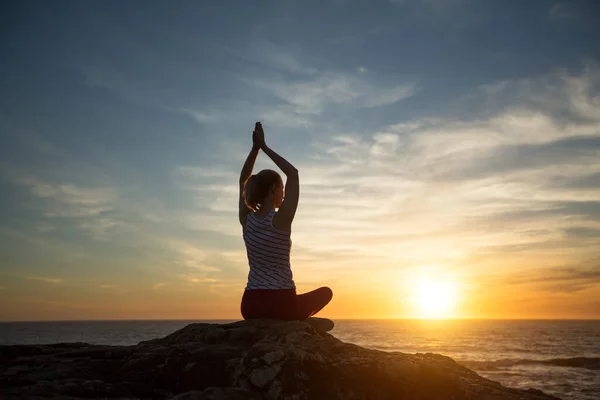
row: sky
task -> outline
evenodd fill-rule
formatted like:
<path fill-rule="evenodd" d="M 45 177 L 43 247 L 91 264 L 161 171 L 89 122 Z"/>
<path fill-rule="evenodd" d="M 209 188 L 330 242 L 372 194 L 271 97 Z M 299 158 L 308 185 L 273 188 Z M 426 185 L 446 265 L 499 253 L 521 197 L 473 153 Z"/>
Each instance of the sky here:
<path fill-rule="evenodd" d="M 297 167 L 300 177 L 300 201 L 292 231 L 291 263 L 298 293 L 329 285 L 335 296 L 320 316 L 335 318 L 420 318 L 425 311 L 415 287 L 448 288 L 453 301 L 443 318 L 600 318 L 600 46 L 600 3 L 596 1 L 444 0 L 200 1 L 55 1 L 3 1 L 0 23 L 0 320 L 141 319 L 240 319 L 239 304 L 249 269 L 237 213 L 239 172 L 249 151 L 254 123 L 262 120 L 267 144 Z M 254 170 L 276 166 L 262 153 Z"/>

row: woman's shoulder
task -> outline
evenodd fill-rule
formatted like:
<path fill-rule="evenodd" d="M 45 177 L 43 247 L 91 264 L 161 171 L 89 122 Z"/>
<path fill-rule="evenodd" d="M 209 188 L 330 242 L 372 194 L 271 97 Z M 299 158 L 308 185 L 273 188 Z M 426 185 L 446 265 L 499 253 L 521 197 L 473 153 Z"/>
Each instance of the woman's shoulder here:
<path fill-rule="evenodd" d="M 270 220 L 270 224 L 271 228 L 280 233 L 287 234 L 287 235 L 291 234 L 291 229 L 292 225 L 291 223 L 287 224 L 281 224 L 281 222 L 277 217 L 277 212 L 274 212 L 271 217 Z"/>

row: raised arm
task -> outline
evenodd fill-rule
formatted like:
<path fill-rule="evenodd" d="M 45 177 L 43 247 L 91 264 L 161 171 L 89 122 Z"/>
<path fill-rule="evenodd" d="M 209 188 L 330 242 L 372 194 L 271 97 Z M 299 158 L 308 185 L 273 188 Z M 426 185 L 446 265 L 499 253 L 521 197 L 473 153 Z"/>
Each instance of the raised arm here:
<path fill-rule="evenodd" d="M 273 220 L 274 227 L 280 230 L 286 231 L 290 231 L 293 220 L 297 209 L 299 197 L 299 181 L 298 170 L 290 163 L 266 145 L 264 138 L 264 133 L 261 126 L 258 122 L 256 128 L 257 136 L 257 140 L 263 151 L 277 166 L 286 176 L 285 192 L 284 199 L 278 211 Z"/>
<path fill-rule="evenodd" d="M 244 201 L 243 193 L 245 184 L 248 179 L 252 174 L 252 171 L 257 157 L 259 152 L 259 146 L 256 141 L 256 133 L 253 133 L 253 145 L 242 168 L 240 175 L 239 182 L 239 220 L 243 227 L 245 226 L 245 222 L 250 211 L 246 205 Z"/>

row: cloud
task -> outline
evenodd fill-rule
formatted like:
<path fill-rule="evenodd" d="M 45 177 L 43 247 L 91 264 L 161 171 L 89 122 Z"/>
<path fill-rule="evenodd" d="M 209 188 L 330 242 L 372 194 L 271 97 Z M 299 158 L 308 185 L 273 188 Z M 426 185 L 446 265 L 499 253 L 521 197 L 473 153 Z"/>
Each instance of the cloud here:
<path fill-rule="evenodd" d="M 291 83 L 282 80 L 281 82 L 255 80 L 250 82 L 259 87 L 271 92 L 292 107 L 293 111 L 300 115 L 305 114 L 313 115 L 320 114 L 329 103 L 348 103 L 357 98 L 359 94 L 345 77 L 339 76 L 321 76 L 315 80 L 311 80 L 303 82 Z"/>
<path fill-rule="evenodd" d="M 272 66 L 274 65 L 293 74 L 306 75 L 313 75 L 318 73 L 318 68 L 307 66 L 298 61 L 298 50 L 295 54 L 288 51 L 290 50 L 283 51 L 279 48 L 278 50 L 272 51 L 266 50 L 268 64 Z M 271 46 L 263 43 L 267 48 Z"/>
<path fill-rule="evenodd" d="M 118 220 L 110 218 L 96 218 L 94 219 L 90 219 L 83 221 L 78 225 L 80 229 L 84 230 L 90 233 L 90 236 L 95 240 L 101 241 L 106 240 L 110 237 L 111 232 L 114 232 L 115 228 L 124 226 L 124 223 Z"/>
<path fill-rule="evenodd" d="M 206 251 L 205 251 L 200 248 L 178 240 L 172 239 L 169 244 L 170 248 L 177 254 L 175 263 L 183 267 L 188 271 L 197 272 L 215 272 L 220 271 L 220 268 L 208 265 L 204 262 L 207 257 Z"/>
<path fill-rule="evenodd" d="M 216 112 L 206 111 L 197 111 L 186 109 L 181 110 L 181 111 L 191 116 L 193 119 L 202 124 L 215 122 L 221 119 L 222 115 Z"/>
<path fill-rule="evenodd" d="M 378 75 L 366 73 L 368 68 L 360 65 L 354 73 L 329 68 L 320 68 L 310 64 L 328 64 L 321 60 L 308 59 L 300 48 L 296 48 L 292 45 L 284 48 L 265 41 L 259 41 L 246 48 L 230 48 L 217 45 L 222 50 L 242 59 L 247 64 L 244 72 L 236 73 L 236 77 L 247 85 L 240 85 L 240 95 L 234 100 L 218 101 L 218 109 L 213 106 L 183 108 L 178 110 L 188 115 L 202 125 L 225 121 L 229 121 L 233 118 L 240 120 L 262 120 L 268 125 L 281 128 L 296 128 L 315 129 L 316 119 L 328 109 L 337 107 L 372 108 L 390 105 L 409 98 L 420 91 L 415 82 L 408 80 L 377 80 Z M 273 97 L 279 100 L 273 103 Z"/>
<path fill-rule="evenodd" d="M 59 222 L 50 224 L 47 219 L 69 219 L 73 227 L 88 233 L 93 240 L 102 241 L 107 241 L 116 230 L 128 227 L 125 223 L 114 216 L 118 209 L 127 205 L 120 197 L 116 189 L 108 187 L 94 187 L 77 185 L 70 183 L 53 183 L 29 176 L 25 177 L 12 174 L 11 179 L 17 184 L 28 188 L 31 194 L 42 201 L 39 209 L 42 215 L 47 220 L 41 220 L 37 223 L 36 232 L 43 233 L 64 230 L 65 226 Z"/>
<path fill-rule="evenodd" d="M 102 289 L 116 289 L 117 287 L 116 285 L 110 284 L 103 284 L 99 286 Z"/>
<path fill-rule="evenodd" d="M 214 283 L 218 282 L 218 280 L 213 278 L 208 278 L 190 277 L 186 277 L 186 280 L 192 283 Z"/>
<path fill-rule="evenodd" d="M 247 67 L 251 68 L 258 65 L 262 71 L 267 71 L 269 75 L 274 73 L 298 76 L 308 76 L 318 74 L 320 70 L 316 67 L 307 65 L 307 62 L 303 62 L 302 57 L 308 57 L 299 44 L 288 43 L 284 46 L 275 44 L 273 42 L 256 38 L 255 40 L 240 47 L 234 47 L 223 44 L 224 43 L 215 44 L 218 48 L 233 56 L 238 60 L 244 61 Z"/>
<path fill-rule="evenodd" d="M 592 173 L 596 169 L 600 169 L 600 165 L 596 162 L 600 156 L 600 137 L 579 136 L 563 139 L 548 143 L 539 144 L 503 145 L 494 147 L 486 151 L 482 149 L 481 155 L 473 155 L 469 161 L 465 161 L 454 170 L 445 170 L 436 175 L 439 179 L 456 179 L 463 180 L 473 178 L 489 177 L 495 175 L 503 175 L 513 171 L 532 170 L 538 170 L 550 166 L 554 168 L 561 166 L 568 167 L 580 166 L 583 172 Z M 588 192 L 593 196 L 593 192 Z"/>
<path fill-rule="evenodd" d="M 316 116 L 322 113 L 327 107 L 338 105 L 352 106 L 358 108 L 365 107 L 369 108 L 389 105 L 408 98 L 417 93 L 417 86 L 412 82 L 396 85 L 391 88 L 376 85 L 357 77 L 334 72 L 324 73 L 318 76 L 298 82 L 253 79 L 247 80 L 249 83 L 268 91 L 284 101 L 288 111 L 300 115 Z"/>
<path fill-rule="evenodd" d="M 538 286 L 541 290 L 553 292 L 578 292 L 600 284 L 600 265 L 597 260 L 591 260 L 591 265 L 568 266 L 539 268 L 524 271 L 513 274 L 505 280 L 505 284 L 512 285 L 531 285 Z"/>
<path fill-rule="evenodd" d="M 413 95 L 417 93 L 417 87 L 413 84 L 397 86 L 389 89 L 372 89 L 370 93 L 366 94 L 363 101 L 363 106 L 369 108 L 390 105 L 413 96 Z"/>
<path fill-rule="evenodd" d="M 207 110 L 201 111 L 185 111 L 186 114 L 191 116 L 194 120 L 202 125 L 226 121 L 231 121 L 232 118 L 249 121 L 260 120 L 267 126 L 281 128 L 295 128 L 302 127 L 309 128 L 313 126 L 314 122 L 311 116 L 299 113 L 295 107 L 288 104 L 270 105 L 266 105 L 259 103 L 232 101 L 223 105 L 220 111 Z M 227 143 L 226 139 L 218 144 L 222 145 L 230 151 L 235 146 L 240 143 Z"/>
<path fill-rule="evenodd" d="M 62 283 L 65 281 L 61 278 L 48 277 L 34 276 L 27 276 L 25 277 L 28 281 L 29 280 L 39 281 L 52 284 L 57 284 Z"/>
<path fill-rule="evenodd" d="M 596 188 L 600 188 L 600 173 L 593 173 L 580 176 L 556 176 L 551 178 L 548 182 L 548 186 L 553 187 L 564 189 L 577 189 Z"/>
<path fill-rule="evenodd" d="M 39 198 L 53 201 L 48 206 L 45 215 L 49 217 L 79 217 L 94 216 L 113 209 L 112 203 L 118 198 L 117 191 L 111 188 L 93 187 L 87 187 L 70 184 L 60 184 L 45 182 L 35 178 L 28 177 L 17 180 L 18 184 L 28 187 L 33 195 Z"/>
<path fill-rule="evenodd" d="M 565 228 L 564 231 L 565 235 L 577 238 L 578 239 L 582 239 L 591 238 L 595 239 L 600 238 L 600 228 L 580 227 L 575 227 Z M 598 204 L 597 208 L 600 212 L 600 204 Z"/>
<path fill-rule="evenodd" d="M 194 213 L 193 222 L 189 220 L 185 223 L 192 222 L 192 225 L 201 226 L 208 226 L 212 231 L 228 234 L 232 233 L 228 228 L 222 229 L 222 224 L 214 213 L 226 213 L 229 215 L 238 211 L 235 207 L 239 193 L 239 188 L 237 183 L 239 178 L 239 173 L 218 165 L 216 165 L 210 169 L 202 167 L 190 166 L 176 166 L 174 173 L 174 178 L 180 188 L 186 191 L 186 195 L 191 194 L 197 207 L 203 211 Z"/>
<path fill-rule="evenodd" d="M 598 121 L 600 117 L 598 113 L 598 105 L 597 86 L 600 79 L 600 68 L 594 64 L 587 64 L 580 74 L 574 75 L 564 68 L 557 69 L 553 72 L 533 79 L 508 80 L 480 86 L 478 91 L 471 92 L 472 102 L 464 105 L 475 110 L 480 114 L 488 115 L 501 109 L 507 112 L 511 111 L 514 115 L 519 111 L 530 112 L 564 126 L 570 123 L 572 128 L 576 128 L 589 133 L 590 127 L 585 124 L 572 124 L 575 122 Z M 536 131 L 538 137 L 544 132 Z"/>

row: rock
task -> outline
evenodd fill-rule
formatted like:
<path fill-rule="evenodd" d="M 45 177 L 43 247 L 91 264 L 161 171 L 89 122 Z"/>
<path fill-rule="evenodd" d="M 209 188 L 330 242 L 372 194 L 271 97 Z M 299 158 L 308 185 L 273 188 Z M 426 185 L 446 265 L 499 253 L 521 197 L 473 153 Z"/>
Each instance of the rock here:
<path fill-rule="evenodd" d="M 281 370 L 281 365 L 271 367 L 267 366 L 252 369 L 249 375 L 249 379 L 253 386 L 260 388 L 264 387 L 274 379 Z"/>
<path fill-rule="evenodd" d="M 281 350 L 277 350 L 272 352 L 268 353 L 263 356 L 263 360 L 269 365 L 272 365 L 279 361 L 285 357 L 285 353 Z"/>
<path fill-rule="evenodd" d="M 252 392 L 246 390 L 234 388 L 209 388 L 203 391 L 193 391 L 182 393 L 170 399 L 173 400 L 258 400 L 262 399 L 260 396 Z"/>
<path fill-rule="evenodd" d="M 444 400 L 449 399 L 541 400 L 556 399 L 537 390 L 521 390 L 508 388 L 482 377 L 448 357 L 434 354 L 408 354 L 371 350 L 343 342 L 327 333 L 334 325 L 327 320 L 310 319 L 306 322 L 294 322 L 259 320 L 241 321 L 228 324 L 191 324 L 163 338 L 142 342 L 134 346 L 100 346 L 81 343 L 21 346 L 0 346 L 0 399 L 9 400 L 26 398 L 65 399 L 107 398 L 200 400 L 275 399 L 396 399 Z"/>

